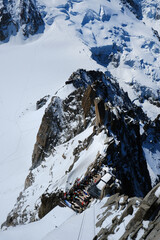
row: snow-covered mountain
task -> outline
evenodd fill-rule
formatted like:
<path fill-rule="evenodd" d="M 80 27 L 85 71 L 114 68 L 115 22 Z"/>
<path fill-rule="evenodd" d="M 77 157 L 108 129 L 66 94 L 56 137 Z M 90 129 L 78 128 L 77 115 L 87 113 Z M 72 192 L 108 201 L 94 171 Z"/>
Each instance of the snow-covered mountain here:
<path fill-rule="evenodd" d="M 0 4 L 0 14 L 1 18 L 0 25 L 0 41 L 4 42 L 9 41 L 9 40 L 12 35 L 14 36 L 16 35 L 19 30 L 25 38 L 38 33 L 42 33 L 44 30 L 45 25 L 42 17 L 36 5 L 36 1 L 34 0 L 19 0 L 17 1 L 13 0 L 7 1 L 9 0 L 2 0 Z"/>
<path fill-rule="evenodd" d="M 1 216 L 0 221 L 2 228 L 0 235 L 1 239 L 25 239 L 81 239 L 159 239 L 159 229 L 160 188 L 158 183 L 160 178 L 160 71 L 159 65 L 160 51 L 160 35 L 159 31 L 160 17 L 160 6 L 159 1 L 115 0 L 68 0 L 49 1 L 39 0 L 7 1 L 3 0 L 0 4 L 0 50 L 1 82 L 0 103 L 2 115 L 0 120 L 1 170 L 0 178 Z"/>

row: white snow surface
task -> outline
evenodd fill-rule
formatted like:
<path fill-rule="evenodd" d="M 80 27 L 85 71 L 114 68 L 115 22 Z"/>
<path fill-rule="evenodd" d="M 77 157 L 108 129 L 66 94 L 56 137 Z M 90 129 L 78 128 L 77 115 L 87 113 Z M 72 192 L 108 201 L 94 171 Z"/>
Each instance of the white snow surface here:
<path fill-rule="evenodd" d="M 81 214 L 77 214 L 72 210 L 66 207 L 64 208 L 56 207 L 42 219 L 40 221 L 23 226 L 19 226 L 15 228 L 10 228 L 6 231 L 1 232 L 0 236 L 2 240 L 17 239 L 21 239 L 26 240 L 30 239 L 41 240 L 57 240 L 70 239 L 77 240 L 75 239 L 86 240 L 84 239 L 92 240 L 93 238 L 99 231 L 95 226 L 97 219 L 97 215 L 105 210 L 104 207 L 102 210 L 102 207 L 106 201 L 106 198 L 101 201 L 94 202 L 91 207 Z"/>
<path fill-rule="evenodd" d="M 160 153 L 158 150 L 152 153 L 150 150 L 151 149 L 143 148 L 145 156 L 147 161 L 147 165 L 151 180 L 152 184 L 152 186 L 154 186 L 156 182 L 157 178 L 157 177 L 159 174 L 160 169 L 159 169 Z"/>
<path fill-rule="evenodd" d="M 0 107 L 1 111 L 0 124 L 0 147 L 1 151 L 0 166 L 0 201 L 1 205 L 0 214 L 0 225 L 4 222 L 8 213 L 12 209 L 17 197 L 24 187 L 24 181 L 29 171 L 34 144 L 36 140 L 36 136 L 46 106 L 36 111 L 36 101 L 48 94 L 53 96 L 59 88 L 59 96 L 63 99 L 73 90 L 71 86 L 62 87 L 72 72 L 79 68 L 109 70 L 117 79 L 123 89 L 128 92 L 130 98 L 140 105 L 152 120 L 160 113 L 159 108 L 147 101 L 141 102 L 136 100 L 142 93 L 151 92 L 155 99 L 159 97 L 160 83 L 160 70 L 159 66 L 160 58 L 160 44 L 157 38 L 153 36 L 152 27 L 158 31 L 160 20 L 154 21 L 153 16 L 156 10 L 154 3 L 159 1 L 144 1 L 144 21 L 140 21 L 125 8 L 122 12 L 122 5 L 115 0 L 74 0 L 71 7 L 65 13 L 65 4 L 70 1 L 64 0 L 39 0 L 39 5 L 44 6 L 47 13 L 45 20 L 47 24 L 45 32 L 42 36 L 35 36 L 26 41 L 22 40 L 20 34 L 11 38 L 9 43 L 0 45 L 0 67 L 1 75 L 0 84 L 1 88 L 0 95 Z M 4 240 L 17 239 L 58 240 L 63 238 L 70 239 L 92 239 L 96 232 L 95 227 L 95 211 L 99 212 L 103 202 L 94 205 L 81 215 L 77 215 L 70 209 L 57 207 L 41 220 L 35 223 L 8 229 L 4 232 L 0 231 L 0 239 Z M 32 189 L 35 189 L 35 195 L 27 200 L 31 210 L 40 196 L 48 186 L 48 182 L 55 182 L 50 187 L 51 191 L 57 187 L 63 189 L 71 187 L 66 183 L 74 182 L 77 176 L 82 177 L 87 167 L 95 158 L 96 149 L 91 149 L 82 154 L 79 161 L 75 164 L 71 174 L 65 175 L 65 172 L 73 162 L 71 151 L 72 147 L 70 141 L 69 146 L 59 146 L 56 150 L 58 154 L 47 159 L 47 168 L 42 171 L 42 166 L 35 170 L 36 180 L 35 185 L 27 190 L 27 195 L 32 196 Z M 118 69 L 111 63 L 105 68 L 91 59 L 90 48 L 110 45 L 114 43 L 123 48 Z M 123 234 L 125 224 L 129 223 L 127 218 L 120 228 L 110 239 L 117 239 L 118 234 Z M 78 144 L 78 139 L 87 137 L 92 131 L 90 127 L 86 132 L 74 139 L 74 145 Z M 152 164 L 152 157 L 148 157 L 152 175 L 157 174 L 157 169 Z M 93 139 L 99 144 L 104 142 L 103 133 Z M 65 162 L 60 153 L 66 151 L 68 161 Z M 108 21 L 101 21 L 104 14 L 108 15 Z M 103 143 L 100 148 L 103 153 Z M 106 219 L 108 225 L 111 219 Z M 39 168 L 41 168 L 41 174 L 39 174 Z M 149 154 L 146 149 L 145 154 Z M 42 178 L 44 185 L 41 184 Z M 91 221 L 93 224 L 88 225 Z"/>
<path fill-rule="evenodd" d="M 40 240 L 44 238 L 48 233 L 62 226 L 67 221 L 69 221 L 69 219 L 75 218 L 74 217 L 76 214 L 72 210 L 68 208 L 64 208 L 56 207 L 48 214 L 41 220 L 35 223 L 33 223 L 23 226 L 19 226 L 15 228 L 10 228 L 6 231 L 1 232 L 0 237 L 1 235 L 1 239 L 5 240 L 14 239 L 21 239 L 26 240 L 31 239 Z"/>
<path fill-rule="evenodd" d="M 160 196 L 160 187 L 156 190 L 155 195 L 158 199 Z"/>
<path fill-rule="evenodd" d="M 105 219 L 100 227 L 96 227 L 96 223 L 106 214 L 106 208 L 104 205 L 108 198 L 106 197 L 101 201 L 94 201 L 90 207 L 85 210 L 82 214 L 77 214 L 73 211 L 67 207 L 63 208 L 57 207 L 55 208 L 42 219 L 35 223 L 31 223 L 24 226 L 19 226 L 15 228 L 10 228 L 6 231 L 1 232 L 1 236 L 3 240 L 9 240 L 10 238 L 15 239 L 22 239 L 26 240 L 30 239 L 41 240 L 58 240 L 69 239 L 78 240 L 76 239 L 83 240 L 92 240 L 94 237 L 100 230 L 103 227 L 109 228 L 111 226 L 112 220 L 115 216 L 120 217 L 124 210 L 115 210 L 114 207 L 109 211 L 113 213 Z M 109 235 L 109 239 L 113 240 L 117 240 L 125 231 L 125 227 L 128 223 L 132 217 L 134 217 L 135 213 L 137 209 L 135 207 L 133 214 L 126 217 L 120 226 L 120 228 L 115 230 L 115 234 Z"/>

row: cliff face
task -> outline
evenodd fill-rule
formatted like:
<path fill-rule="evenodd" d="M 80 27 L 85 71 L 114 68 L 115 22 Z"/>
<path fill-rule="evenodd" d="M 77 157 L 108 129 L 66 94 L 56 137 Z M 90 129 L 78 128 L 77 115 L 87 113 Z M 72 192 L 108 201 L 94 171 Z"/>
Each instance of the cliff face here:
<path fill-rule="evenodd" d="M 36 5 L 36 1 L 30 0 L 21 0 L 20 3 L 20 14 L 19 12 L 20 19 L 20 23 L 22 30 L 23 34 L 25 37 L 29 37 L 29 35 L 33 35 L 37 33 L 43 33 L 44 29 L 44 22 L 42 17 Z"/>
<path fill-rule="evenodd" d="M 42 163 L 43 160 L 48 156 L 54 153 L 54 148 L 58 145 L 63 144 L 73 138 L 80 133 L 85 129 L 83 114 L 82 103 L 83 89 L 77 89 L 70 94 L 64 101 L 58 97 L 53 97 L 48 107 L 45 112 L 39 131 L 37 135 L 37 140 L 34 149 L 32 157 L 32 168 L 34 168 Z M 86 126 L 90 122 L 91 114 L 90 113 L 86 122 Z"/>
<path fill-rule="evenodd" d="M 14 4 L 13 1 L 7 2 L 9 1 L 3 0 L 0 6 L 0 14 L 1 18 L 0 25 L 0 41 L 10 40 L 9 39 L 11 35 L 16 35 L 17 32 L 19 27 L 16 21 L 12 15 L 12 13 L 7 9 L 12 9 Z"/>
<path fill-rule="evenodd" d="M 36 5 L 36 2 L 32 0 L 23 0 L 17 1 L 13 0 L 7 1 L 9 0 L 2 0 L 1 4 L 0 5 L 0 14 L 1 18 L 0 25 L 0 41 L 5 42 L 9 41 L 9 40 L 11 36 L 16 36 L 17 32 L 21 30 L 24 37 L 25 38 L 26 38 L 37 33 L 42 33 L 44 30 L 44 22 L 40 13 Z"/>

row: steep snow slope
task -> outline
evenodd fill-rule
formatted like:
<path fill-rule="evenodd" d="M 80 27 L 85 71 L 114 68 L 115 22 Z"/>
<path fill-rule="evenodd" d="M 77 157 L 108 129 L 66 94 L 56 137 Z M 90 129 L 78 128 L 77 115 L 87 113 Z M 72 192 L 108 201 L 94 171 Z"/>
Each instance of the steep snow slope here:
<path fill-rule="evenodd" d="M 77 38 L 75 38 L 74 33 L 69 34 L 67 33 L 65 23 L 59 19 L 59 22 L 54 24 L 41 38 L 35 41 L 30 41 L 20 44 L 20 38 L 18 37 L 13 38 L 7 45 L 0 45 L 0 55 L 1 81 L 0 104 L 1 108 L 0 129 L 1 162 L 0 163 L 0 187 L 1 203 L 4 207 L 0 211 L 0 222 L 3 222 L 9 209 L 11 209 L 18 195 L 24 184 L 24 180 L 31 165 L 31 158 L 37 132 L 44 112 L 44 107 L 36 112 L 36 101 L 48 94 L 53 95 L 57 89 L 63 86 L 64 82 L 69 76 L 71 72 L 80 67 L 97 68 L 96 64 L 90 60 L 88 51 Z"/>
<path fill-rule="evenodd" d="M 8 229 L 8 231 L 5 231 L 0 233 L 1 239 L 5 240 L 14 239 L 21 239 L 23 238 L 25 240 L 32 239 L 39 240 L 43 238 L 50 232 L 54 229 L 58 228 L 61 226 L 70 219 L 73 218 L 75 221 L 75 212 L 74 212 L 68 208 L 63 208 L 57 207 L 52 211 L 44 218 L 41 221 L 23 226 L 20 226 L 17 228 Z"/>

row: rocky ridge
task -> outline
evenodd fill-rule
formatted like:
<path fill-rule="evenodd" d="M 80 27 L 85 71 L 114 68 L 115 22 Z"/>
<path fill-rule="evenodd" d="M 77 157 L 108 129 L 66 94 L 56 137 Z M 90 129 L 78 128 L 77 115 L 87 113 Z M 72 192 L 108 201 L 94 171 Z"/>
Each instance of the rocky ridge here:
<path fill-rule="evenodd" d="M 97 236 L 97 239 L 103 239 L 107 230 L 108 234 L 112 234 L 124 220 L 125 216 L 132 215 L 137 211 L 141 211 L 139 205 L 143 198 L 151 189 L 151 181 L 143 149 L 149 136 L 150 128 L 158 142 L 159 136 L 154 134 L 154 128 L 158 133 L 159 127 L 159 118 L 155 119 L 155 124 L 150 122 L 142 110 L 131 102 L 127 94 L 122 90 L 114 79 L 106 77 L 102 72 L 88 71 L 81 69 L 72 74 L 66 83 L 65 89 L 71 87 L 70 94 L 64 99 L 58 96 L 52 97 L 51 102 L 46 109 L 38 134 L 32 157 L 32 166 L 29 174 L 25 182 L 24 191 L 20 193 L 14 208 L 9 214 L 6 221 L 2 227 L 15 226 L 18 224 L 24 224 L 35 221 L 43 217 L 57 205 L 64 207 L 64 192 L 71 194 L 75 186 L 78 176 L 84 184 L 85 177 L 91 175 L 91 182 L 84 186 L 92 200 L 96 197 L 89 191 L 93 183 L 92 179 L 96 179 L 96 175 L 101 173 L 104 167 L 108 167 L 114 181 L 106 185 L 103 191 L 103 197 L 109 193 L 109 203 L 114 198 L 114 204 L 121 199 L 120 203 L 116 203 L 118 214 L 120 205 L 122 217 L 114 220 L 109 232 L 105 225 Z M 40 170 L 47 177 L 47 181 L 43 182 L 39 188 L 37 183 Z M 97 226 L 101 226 L 102 222 L 113 213 L 109 213 L 109 207 L 104 214 L 103 219 Z M 84 166 L 83 171 L 78 173 L 74 176 L 74 172 L 79 171 L 79 166 L 83 163 Z M 62 164 L 60 173 L 55 173 L 53 169 Z M 96 147 L 97 141 L 96 139 L 104 139 L 98 147 Z M 142 136 L 140 132 L 141 125 L 145 126 Z M 125 200 L 125 204 L 121 204 L 123 195 Z M 99 185 L 94 183 L 94 190 Z M 92 152 L 95 147 L 98 151 Z M 32 198 L 32 204 L 30 204 L 30 198 Z M 89 201 L 86 207 L 90 206 Z M 137 227 L 134 234 L 137 234 Z M 91 173 L 95 170 L 95 175 Z M 87 154 L 88 159 L 84 158 Z M 154 148 L 158 147 L 158 143 Z M 69 197 L 68 201 L 72 201 Z M 110 206 L 107 202 L 106 206 Z M 127 230 L 129 236 L 129 231 Z"/>

